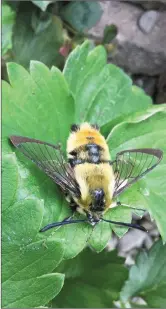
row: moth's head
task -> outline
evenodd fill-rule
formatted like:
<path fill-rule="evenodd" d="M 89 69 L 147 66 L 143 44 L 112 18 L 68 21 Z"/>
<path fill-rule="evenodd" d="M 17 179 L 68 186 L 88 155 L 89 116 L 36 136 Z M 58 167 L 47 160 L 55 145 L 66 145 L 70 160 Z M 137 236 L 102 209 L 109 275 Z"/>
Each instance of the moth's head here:
<path fill-rule="evenodd" d="M 105 194 L 103 189 L 101 188 L 99 188 L 91 191 L 92 203 L 91 202 L 89 210 L 93 213 L 102 213 L 104 211 L 105 207 Z"/>

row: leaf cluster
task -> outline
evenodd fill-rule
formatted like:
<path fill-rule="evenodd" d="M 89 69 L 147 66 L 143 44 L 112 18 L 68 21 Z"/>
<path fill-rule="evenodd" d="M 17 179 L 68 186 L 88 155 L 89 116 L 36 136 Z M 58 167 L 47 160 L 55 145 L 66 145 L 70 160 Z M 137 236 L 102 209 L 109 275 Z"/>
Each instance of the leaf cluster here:
<path fill-rule="evenodd" d="M 166 133 L 165 122 L 166 110 L 164 104 L 160 106 L 153 106 L 150 98 L 140 89 L 132 84 L 131 80 L 122 70 L 106 61 L 106 53 L 103 47 L 99 46 L 94 49 L 87 40 L 83 45 L 79 46 L 71 53 L 62 72 L 56 66 L 49 69 L 41 62 L 31 61 L 30 72 L 26 71 L 22 66 L 15 63 L 8 63 L 8 69 L 9 83 L 3 81 L 3 122 L 2 126 L 3 166 L 3 209 L 3 218 L 2 222 L 3 238 L 3 307 L 12 308 L 16 307 L 21 308 L 44 306 L 56 296 L 62 288 L 65 274 L 67 279 L 63 290 L 53 302 L 59 306 L 68 306 L 68 300 L 73 307 L 79 306 L 79 302 L 84 300 L 85 307 L 90 307 L 98 304 L 101 308 L 111 306 L 118 299 L 120 291 L 127 277 L 126 269 L 122 266 L 122 260 L 116 257 L 114 253 L 96 255 L 88 250 L 78 255 L 88 243 L 96 252 L 101 252 L 106 246 L 111 236 L 112 230 L 121 238 L 128 229 L 103 223 L 97 225 L 93 231 L 89 225 L 85 224 L 66 226 L 42 234 L 38 232 L 40 228 L 51 222 L 61 220 L 70 213 L 67 204 L 54 183 L 47 177 L 31 162 L 15 151 L 9 142 L 8 136 L 15 134 L 43 140 L 55 144 L 61 140 L 64 151 L 66 147 L 66 142 L 71 124 L 87 121 L 100 124 L 102 132 L 106 138 L 113 158 L 118 151 L 130 148 L 154 147 L 160 148 L 165 152 L 165 137 Z M 127 205 L 115 208 L 107 213 L 107 218 L 114 220 L 127 222 L 131 221 L 131 210 L 128 206 L 146 208 L 155 219 L 164 242 L 166 238 L 165 209 L 165 174 L 166 166 L 165 157 L 159 166 L 149 175 L 135 185 L 121 196 L 121 202 Z M 122 302 L 140 292 L 133 286 L 132 294 L 127 293 L 122 294 Z M 75 301 L 68 296 L 72 293 L 70 286 L 77 288 L 78 296 Z M 101 299 L 97 292 L 102 285 L 103 290 Z M 166 248 L 160 244 L 161 253 Z M 162 277 L 161 284 L 163 289 L 164 276 Z M 152 251 L 147 259 L 147 265 L 150 258 Z M 63 259 L 63 264 L 56 268 Z M 149 272 L 154 267 L 152 262 Z M 152 288 L 154 280 L 150 280 Z M 82 291 L 87 291 L 85 296 Z"/>

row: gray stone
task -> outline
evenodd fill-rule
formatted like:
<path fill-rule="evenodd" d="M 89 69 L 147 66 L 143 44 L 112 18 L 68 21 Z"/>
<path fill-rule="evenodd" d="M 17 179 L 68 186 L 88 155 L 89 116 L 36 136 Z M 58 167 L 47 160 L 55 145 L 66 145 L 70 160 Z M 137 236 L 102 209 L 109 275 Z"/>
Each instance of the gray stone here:
<path fill-rule="evenodd" d="M 157 77 L 146 76 L 142 75 L 137 75 L 132 77 L 133 81 L 134 84 L 143 89 L 144 89 L 144 90 L 149 96 L 153 97 L 156 91 Z"/>
<path fill-rule="evenodd" d="M 159 12 L 152 10 L 148 11 L 147 11 L 142 14 L 138 22 L 140 29 L 145 33 L 150 33 L 154 27 L 157 20 L 159 16 Z"/>
<path fill-rule="evenodd" d="M 118 34 L 112 43 L 115 45 L 115 51 L 109 54 L 110 61 L 130 72 L 133 74 L 141 74 L 153 76 L 155 75 L 159 75 L 166 70 L 166 11 L 162 12 L 159 12 L 159 16 L 152 30 L 148 35 L 143 33 L 138 26 L 138 21 L 144 10 L 140 7 L 124 2 L 119 2 L 111 1 L 101 1 L 101 3 L 103 14 L 100 20 L 96 26 L 89 30 L 89 34 L 90 34 L 97 39 L 102 39 L 105 26 L 111 24 L 115 24 L 118 28 Z"/>
<path fill-rule="evenodd" d="M 124 253 L 129 252 L 133 249 L 139 248 L 142 247 L 143 244 L 145 240 L 148 236 L 147 233 L 144 232 L 139 230 L 133 230 L 135 229 L 131 230 L 122 237 L 119 241 L 118 247 L 119 251 L 120 254 Z"/>
<path fill-rule="evenodd" d="M 164 0 L 157 0 L 159 1 L 150 0 L 146 1 L 142 0 L 128 0 L 128 2 L 132 2 L 134 4 L 142 6 L 143 8 L 148 10 L 153 9 L 157 10 L 158 9 L 162 10 L 165 9 L 166 9 L 166 1 Z"/>

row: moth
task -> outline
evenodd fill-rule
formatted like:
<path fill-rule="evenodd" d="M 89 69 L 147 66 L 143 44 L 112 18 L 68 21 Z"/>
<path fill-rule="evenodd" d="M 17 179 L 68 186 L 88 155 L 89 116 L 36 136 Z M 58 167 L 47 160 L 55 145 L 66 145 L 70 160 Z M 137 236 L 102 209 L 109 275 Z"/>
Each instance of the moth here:
<path fill-rule="evenodd" d="M 162 159 L 163 153 L 160 149 L 149 149 L 151 148 L 125 150 L 117 153 L 115 159 L 111 161 L 109 148 L 105 139 L 100 132 L 98 126 L 90 124 L 86 122 L 79 125 L 75 124 L 71 126 L 71 130 L 67 142 L 67 160 L 65 157 L 59 145 L 53 145 L 49 143 L 34 139 L 18 136 L 11 136 L 10 139 L 13 145 L 19 149 L 26 157 L 32 161 L 59 186 L 70 206 L 72 214 L 60 222 L 56 222 L 49 224 L 41 229 L 40 232 L 43 232 L 54 227 L 82 222 L 86 222 L 94 226 L 101 221 L 146 231 L 144 227 L 136 224 L 107 220 L 104 216 L 107 211 L 114 205 L 117 198 L 121 193 L 137 181 L 156 167 Z M 75 211 L 85 215 L 85 219 L 80 219 L 74 220 L 73 217 Z"/>

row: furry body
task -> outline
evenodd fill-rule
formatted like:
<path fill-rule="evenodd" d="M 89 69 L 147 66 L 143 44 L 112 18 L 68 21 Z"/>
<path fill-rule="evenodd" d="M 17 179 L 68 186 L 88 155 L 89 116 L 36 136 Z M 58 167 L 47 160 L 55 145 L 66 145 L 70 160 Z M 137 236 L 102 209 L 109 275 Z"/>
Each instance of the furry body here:
<path fill-rule="evenodd" d="M 78 206 L 77 211 L 82 212 L 94 214 L 106 212 L 105 211 L 111 206 L 114 187 L 114 176 L 111 164 L 110 163 L 110 155 L 109 151 L 108 146 L 104 137 L 99 132 L 98 128 L 87 123 L 84 123 L 79 126 L 75 126 L 69 136 L 67 143 L 67 152 L 69 161 L 73 169 L 76 181 L 79 185 L 80 191 L 81 193 L 79 198 L 73 197 L 75 202 Z"/>

